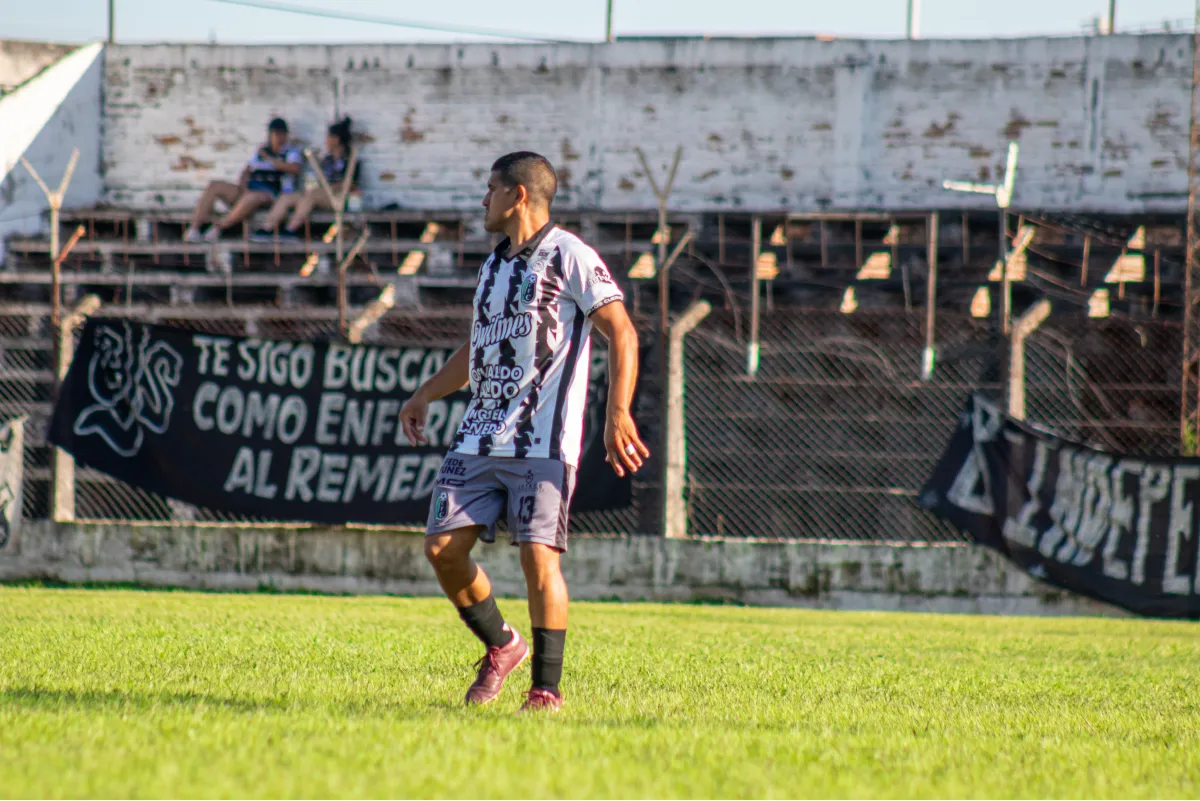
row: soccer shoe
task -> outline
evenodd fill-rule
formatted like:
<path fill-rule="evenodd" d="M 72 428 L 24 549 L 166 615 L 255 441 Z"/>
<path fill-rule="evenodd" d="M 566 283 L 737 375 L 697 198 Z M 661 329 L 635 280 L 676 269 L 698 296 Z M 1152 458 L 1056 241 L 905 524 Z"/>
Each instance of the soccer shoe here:
<path fill-rule="evenodd" d="M 484 657 L 476 663 L 478 670 L 477 677 L 465 696 L 465 704 L 470 705 L 483 705 L 495 700 L 501 692 L 505 678 L 529 657 L 530 649 L 527 643 L 516 630 L 510 628 L 512 639 L 504 646 L 488 648 Z"/>
<path fill-rule="evenodd" d="M 184 241 L 188 243 L 199 243 L 205 240 L 199 229 L 190 226 L 185 233 Z"/>
<path fill-rule="evenodd" d="M 204 241 L 211 243 L 215 243 L 219 241 L 221 237 L 221 230 L 216 225 L 212 225 L 204 234 Z"/>
<path fill-rule="evenodd" d="M 544 689 L 534 687 L 525 694 L 525 702 L 518 711 L 518 714 L 543 711 L 556 713 L 560 711 L 564 702 L 563 696 L 559 693 Z"/>

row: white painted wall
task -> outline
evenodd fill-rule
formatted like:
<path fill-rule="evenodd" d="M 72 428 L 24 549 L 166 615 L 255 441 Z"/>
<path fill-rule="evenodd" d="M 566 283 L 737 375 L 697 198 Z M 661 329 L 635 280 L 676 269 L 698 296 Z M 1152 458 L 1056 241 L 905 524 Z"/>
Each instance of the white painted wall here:
<path fill-rule="evenodd" d="M 632 149 L 639 144 L 661 166 L 679 143 L 686 149 L 672 206 L 678 210 L 989 207 L 989 198 L 944 191 L 943 178 L 997 180 L 1010 136 L 1023 144 L 1016 207 L 1121 212 L 1185 209 L 1191 42 L 1187 35 L 1156 35 L 983 41 L 637 40 L 605 45 L 410 45 L 317 47 L 115 46 L 107 63 L 103 144 L 107 201 L 140 207 L 189 207 L 206 180 L 235 176 L 273 114 L 286 116 L 303 139 L 319 144 L 324 125 L 338 113 L 350 113 L 374 140 L 364 150 L 368 204 L 467 208 L 478 203 L 490 161 L 506 151 L 525 147 L 546 153 L 562 172 L 563 205 L 611 209 L 650 208 L 655 202 Z"/>
<path fill-rule="evenodd" d="M 78 49 L 14 91 L 0 98 L 0 262 L 4 261 L 4 242 L 13 234 L 41 232 L 45 227 L 44 213 L 49 208 L 45 195 L 19 160 L 22 154 L 52 190 L 56 189 L 66 169 L 73 148 L 79 147 L 80 157 L 65 199 L 64 208 L 93 206 L 101 199 L 103 188 L 100 165 L 101 98 L 103 47 L 97 44 Z"/>

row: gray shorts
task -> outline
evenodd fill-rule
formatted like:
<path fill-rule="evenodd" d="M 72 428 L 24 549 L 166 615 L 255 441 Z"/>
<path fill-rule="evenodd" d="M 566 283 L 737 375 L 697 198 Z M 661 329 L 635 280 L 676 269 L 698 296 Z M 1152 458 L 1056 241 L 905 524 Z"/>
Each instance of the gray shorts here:
<path fill-rule="evenodd" d="M 557 459 L 513 458 L 465 455 L 452 452 L 445 457 L 433 494 L 427 525 L 427 536 L 471 526 L 485 526 L 481 539 L 494 543 L 497 523 L 506 513 L 512 543 L 531 542 L 554 547 L 562 551 L 567 550 L 568 508 L 575 486 L 575 468 Z"/>

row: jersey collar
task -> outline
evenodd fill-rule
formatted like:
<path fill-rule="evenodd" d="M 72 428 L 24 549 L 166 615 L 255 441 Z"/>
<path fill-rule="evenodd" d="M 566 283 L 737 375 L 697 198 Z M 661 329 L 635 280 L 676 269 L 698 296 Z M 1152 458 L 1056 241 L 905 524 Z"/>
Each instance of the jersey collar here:
<path fill-rule="evenodd" d="M 519 258 L 527 260 L 537 249 L 548 235 L 557 226 L 551 219 L 537 232 L 513 258 Z M 499 260 L 507 260 L 504 255 L 508 251 L 510 244 L 510 239 L 506 236 L 498 245 L 494 253 Z"/>

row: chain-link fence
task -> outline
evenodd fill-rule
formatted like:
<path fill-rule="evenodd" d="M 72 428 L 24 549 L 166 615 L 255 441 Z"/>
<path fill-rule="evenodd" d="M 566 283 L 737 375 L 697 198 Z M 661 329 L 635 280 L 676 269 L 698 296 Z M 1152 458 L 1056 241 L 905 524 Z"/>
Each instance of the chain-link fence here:
<path fill-rule="evenodd" d="M 45 446 L 45 432 L 52 408 L 52 395 L 54 379 L 52 342 L 48 314 L 0 313 L 0 412 L 5 420 L 27 415 L 25 446 L 23 455 L 24 481 L 23 516 L 27 519 L 43 519 L 48 516 L 51 478 L 51 450 Z"/>
<path fill-rule="evenodd" d="M 1030 336 L 1026 344 L 1026 418 L 1065 437 L 1113 452 L 1163 456 L 1180 454 L 1180 420 L 1182 325 L 1171 321 L 1113 319 L 1073 321 L 1051 318 Z"/>
<path fill-rule="evenodd" d="M 690 531 L 696 535 L 789 539 L 949 542 L 964 540 L 963 534 L 919 509 L 915 499 L 944 447 L 966 395 L 977 390 L 1001 395 L 999 349 L 986 321 L 963 315 L 938 314 L 937 368 L 928 382 L 920 379 L 925 319 L 899 311 L 862 311 L 849 315 L 823 310 L 775 311 L 763 317 L 761 363 L 756 379 L 746 379 L 746 344 L 730 316 L 716 315 L 690 336 L 687 348 L 687 403 Z M 1095 320 L 1064 318 L 1036 333 L 1029 341 L 1026 369 L 1028 420 L 1044 424 L 1070 438 L 1120 452 L 1175 454 L 1178 448 L 1180 334 L 1177 323 Z"/>
<path fill-rule="evenodd" d="M 694 535 L 748 538 L 939 542 L 962 541 L 961 534 L 919 509 L 914 499 L 940 454 L 966 394 L 979 390 L 1001 395 L 999 349 L 986 320 L 945 313 L 937 315 L 937 363 L 931 381 L 920 380 L 925 316 L 896 310 L 861 310 L 849 315 L 833 310 L 775 309 L 762 316 L 760 369 L 753 380 L 747 378 L 745 321 L 728 312 L 716 312 L 686 339 L 689 531 Z M 1054 316 L 1028 339 L 1026 365 L 1027 418 L 1071 438 L 1113 451 L 1167 455 L 1179 452 L 1180 329 L 1177 322 Z M 51 448 L 44 442 L 54 381 L 51 332 L 44 314 L 0 314 L 0 407 L 9 417 L 27 413 L 25 518 L 50 516 Z M 267 524 L 273 522 L 184 505 L 132 487 L 95 471 L 80 469 L 76 476 L 76 515 L 79 519 Z M 134 315 L 216 334 L 314 340 L 336 336 L 335 315 L 186 313 L 164 308 L 155 315 Z M 634 485 L 632 509 L 578 515 L 572 529 L 579 534 L 657 533 L 660 523 L 659 465 L 655 460 Z M 372 341 L 449 347 L 463 341 L 469 326 L 469 310 L 388 314 L 371 334 Z M 647 442 L 658 443 L 660 391 L 657 365 L 644 363 L 638 415 Z M 638 325 L 647 344 L 656 334 L 651 320 Z"/>
<path fill-rule="evenodd" d="M 999 385 L 980 383 L 989 355 L 986 322 L 966 317 L 938 316 L 940 363 L 931 382 L 920 380 L 924 317 L 892 311 L 866 311 L 850 315 L 824 310 L 773 311 L 762 319 L 760 368 L 754 381 L 746 378 L 746 344 L 729 315 L 714 315 L 689 337 L 686 362 L 690 531 L 697 535 L 790 539 L 902 541 L 960 541 L 961 534 L 917 508 L 915 496 L 937 460 L 966 394 L 978 390 L 999 391 Z"/>

